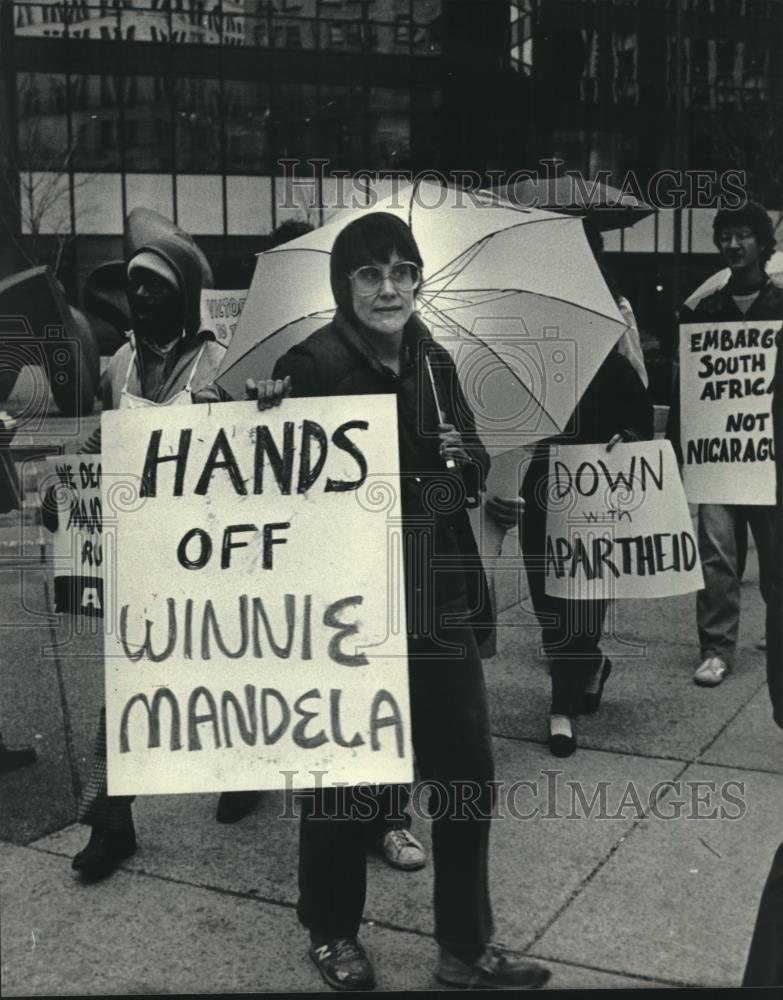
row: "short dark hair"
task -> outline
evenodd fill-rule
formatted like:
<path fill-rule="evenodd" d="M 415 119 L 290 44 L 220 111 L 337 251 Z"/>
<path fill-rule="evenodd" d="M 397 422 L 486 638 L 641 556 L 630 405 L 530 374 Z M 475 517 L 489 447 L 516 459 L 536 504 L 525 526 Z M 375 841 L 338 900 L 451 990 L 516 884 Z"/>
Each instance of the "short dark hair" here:
<path fill-rule="evenodd" d="M 775 248 L 776 242 L 772 223 L 766 210 L 760 203 L 748 200 L 742 207 L 736 209 L 722 208 L 716 213 L 713 223 L 713 239 L 717 247 L 721 230 L 731 226 L 747 226 L 752 232 L 762 252 L 762 260 L 765 264 Z"/>
<path fill-rule="evenodd" d="M 373 262 L 387 263 L 395 250 L 401 259 L 414 262 L 421 268 L 423 264 L 420 252 L 410 227 L 395 215 L 385 212 L 368 212 L 343 228 L 336 237 L 332 248 L 330 262 L 330 274 L 331 286 L 335 301 L 340 311 L 353 319 L 351 287 L 348 275 L 359 267 Z"/>

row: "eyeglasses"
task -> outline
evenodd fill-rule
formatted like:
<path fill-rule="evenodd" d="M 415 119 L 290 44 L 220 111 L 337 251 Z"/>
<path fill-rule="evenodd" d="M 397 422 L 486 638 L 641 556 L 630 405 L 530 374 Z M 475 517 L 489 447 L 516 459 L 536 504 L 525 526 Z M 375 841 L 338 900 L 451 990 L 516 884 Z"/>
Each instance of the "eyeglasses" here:
<path fill-rule="evenodd" d="M 729 245 L 733 239 L 737 239 L 739 241 L 746 241 L 754 238 L 754 232 L 748 228 L 734 231 L 725 232 L 721 232 L 716 241 L 721 245 Z"/>
<path fill-rule="evenodd" d="M 361 297 L 366 297 L 376 294 L 381 288 L 386 277 L 390 279 L 398 291 L 407 292 L 415 290 L 421 282 L 421 272 L 418 265 L 409 261 L 402 261 L 393 264 L 387 268 L 371 265 L 362 266 L 353 273 L 348 275 L 354 290 Z"/>

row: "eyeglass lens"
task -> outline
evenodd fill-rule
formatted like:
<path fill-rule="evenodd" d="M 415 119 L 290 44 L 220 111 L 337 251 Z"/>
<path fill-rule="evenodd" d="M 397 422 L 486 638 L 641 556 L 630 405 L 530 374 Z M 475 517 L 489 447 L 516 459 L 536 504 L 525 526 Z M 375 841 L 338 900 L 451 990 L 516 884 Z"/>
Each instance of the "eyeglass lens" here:
<path fill-rule="evenodd" d="M 419 281 L 420 274 L 418 266 L 411 262 L 399 262 L 394 264 L 389 268 L 388 275 L 394 285 L 400 290 L 409 291 L 415 288 Z M 354 283 L 359 291 L 374 292 L 380 288 L 384 279 L 384 273 L 382 269 L 374 265 L 367 265 L 358 269 L 353 276 Z"/>

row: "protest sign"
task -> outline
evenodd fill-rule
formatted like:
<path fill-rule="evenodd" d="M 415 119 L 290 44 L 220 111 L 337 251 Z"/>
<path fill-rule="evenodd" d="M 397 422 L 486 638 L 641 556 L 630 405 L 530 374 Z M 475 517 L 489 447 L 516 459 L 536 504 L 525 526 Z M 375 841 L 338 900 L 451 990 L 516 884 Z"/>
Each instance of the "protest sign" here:
<path fill-rule="evenodd" d="M 546 593 L 570 600 L 666 597 L 702 589 L 703 580 L 696 541 L 673 450 L 669 441 L 643 441 L 616 445 L 609 453 L 604 444 L 552 447 L 549 467 L 547 531 L 545 555 Z"/>
<path fill-rule="evenodd" d="M 201 326 L 213 331 L 218 341 L 227 347 L 233 336 L 248 294 L 248 289 L 234 290 L 203 289 L 201 295 Z"/>
<path fill-rule="evenodd" d="M 680 330 L 680 373 L 681 437 L 685 491 L 690 503 L 703 503 L 766 505 L 775 502 L 774 464 L 770 385 L 774 370 L 775 352 L 782 321 L 726 322 L 708 321 L 681 325 Z"/>
<path fill-rule="evenodd" d="M 102 616 L 104 607 L 102 569 L 104 557 L 102 539 L 103 514 L 101 491 L 102 476 L 100 455 L 65 455 L 47 458 L 47 475 L 42 485 L 43 500 L 50 508 L 52 526 L 56 523 L 53 533 L 54 611 L 92 616 Z"/>
<path fill-rule="evenodd" d="M 254 402 L 110 412 L 103 416 L 104 476 L 137 484 L 139 500 L 115 515 L 117 577 L 107 597 L 106 676 L 109 794 L 189 792 L 408 781 L 412 779 L 407 673 L 407 650 L 402 571 L 395 398 L 362 396 L 288 400 L 280 407 L 261 413 Z"/>

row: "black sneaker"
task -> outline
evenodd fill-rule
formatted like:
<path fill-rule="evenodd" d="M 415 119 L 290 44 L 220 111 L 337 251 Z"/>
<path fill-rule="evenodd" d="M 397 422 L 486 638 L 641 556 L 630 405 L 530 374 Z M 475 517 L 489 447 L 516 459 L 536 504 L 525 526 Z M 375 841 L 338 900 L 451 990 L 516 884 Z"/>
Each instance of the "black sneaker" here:
<path fill-rule="evenodd" d="M 473 963 L 467 963 L 441 948 L 435 977 L 444 984 L 466 988 L 483 989 L 534 989 L 543 986 L 551 976 L 550 970 L 541 965 L 520 959 L 502 949 L 497 945 L 490 943 Z"/>
<path fill-rule="evenodd" d="M 107 877 L 117 869 L 122 861 L 136 852 L 137 848 L 134 830 L 120 832 L 94 828 L 87 846 L 74 857 L 71 867 L 79 873 L 83 882 L 95 882 Z"/>
<path fill-rule="evenodd" d="M 375 986 L 375 978 L 372 966 L 363 948 L 356 939 L 333 939 L 320 944 L 312 943 L 308 953 L 326 983 L 336 990 L 349 991 L 372 990 Z"/>

